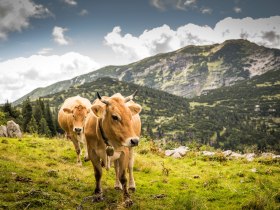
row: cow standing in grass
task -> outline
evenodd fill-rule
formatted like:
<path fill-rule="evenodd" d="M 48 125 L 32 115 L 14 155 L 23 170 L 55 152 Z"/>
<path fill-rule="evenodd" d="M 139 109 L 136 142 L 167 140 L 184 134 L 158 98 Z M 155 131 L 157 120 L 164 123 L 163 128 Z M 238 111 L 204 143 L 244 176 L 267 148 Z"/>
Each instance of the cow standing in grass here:
<path fill-rule="evenodd" d="M 79 96 L 74 96 L 76 97 L 71 97 L 65 100 L 58 113 L 58 121 L 60 126 L 66 133 L 67 138 L 71 139 L 74 145 L 77 155 L 77 163 L 81 165 L 82 164 L 80 156 L 81 152 L 81 150 L 80 143 L 84 144 L 85 155 L 84 156 L 86 162 L 88 160 L 88 156 L 87 145 L 85 139 L 84 130 L 85 122 L 86 118 L 90 112 L 91 104 L 89 100 L 85 98 L 83 98 Z"/>
<path fill-rule="evenodd" d="M 129 187 L 131 190 L 135 190 L 135 184 L 133 176 L 133 147 L 138 145 L 141 128 L 141 123 L 139 115 L 141 110 L 141 106 L 131 101 L 136 93 L 128 97 L 124 97 L 118 93 L 110 97 L 101 97 L 97 94 L 99 99 L 95 100 L 91 108 L 92 110 L 87 119 L 85 130 L 86 142 L 87 140 L 89 154 L 89 158 L 92 162 L 95 174 L 96 183 L 96 187 L 94 192 L 97 200 L 102 199 L 103 195 L 102 196 L 101 181 L 102 171 L 101 162 L 106 166 L 107 170 L 110 165 L 110 161 L 114 161 L 116 176 L 115 188 L 123 189 L 124 199 L 126 205 L 131 205 L 132 203 L 128 190 L 126 174 L 127 168 L 129 172 Z"/>

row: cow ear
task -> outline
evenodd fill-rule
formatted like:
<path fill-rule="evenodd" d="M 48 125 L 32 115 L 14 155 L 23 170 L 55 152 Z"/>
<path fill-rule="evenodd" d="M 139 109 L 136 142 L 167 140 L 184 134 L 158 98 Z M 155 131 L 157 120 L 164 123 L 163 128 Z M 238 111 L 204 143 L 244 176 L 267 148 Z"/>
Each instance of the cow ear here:
<path fill-rule="evenodd" d="M 69 114 L 73 113 L 71 109 L 68 108 L 64 108 L 63 111 L 68 114 Z"/>
<path fill-rule="evenodd" d="M 128 107 L 130 110 L 132 114 L 132 115 L 139 114 L 141 112 L 142 108 L 139 104 L 137 104 L 133 103 L 135 104 L 130 104 Z"/>
<path fill-rule="evenodd" d="M 97 104 L 92 106 L 91 105 L 91 110 L 92 110 L 96 117 L 102 117 L 104 109 L 103 107 Z"/>

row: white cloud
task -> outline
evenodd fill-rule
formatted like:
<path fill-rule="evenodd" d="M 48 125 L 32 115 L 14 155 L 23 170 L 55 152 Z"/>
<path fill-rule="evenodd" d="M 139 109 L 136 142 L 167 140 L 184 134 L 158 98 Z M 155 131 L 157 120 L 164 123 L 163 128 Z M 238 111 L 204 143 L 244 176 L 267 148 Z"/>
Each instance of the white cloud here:
<path fill-rule="evenodd" d="M 161 1 L 163 0 L 150 0 L 151 5 L 162 11 L 165 10 L 165 6 L 163 2 Z"/>
<path fill-rule="evenodd" d="M 108 47 L 109 45 L 117 55 L 126 58 L 126 62 L 136 61 L 137 60 L 160 53 L 172 51 L 185 46 L 193 44 L 196 45 L 201 45 L 219 43 L 229 39 L 234 39 L 245 38 L 255 43 L 269 47 L 280 48 L 280 16 L 274 16 L 269 18 L 251 19 L 253 18 L 234 19 L 229 17 L 222 20 L 217 23 L 214 28 L 192 24 L 183 25 L 175 30 L 171 29 L 167 24 L 150 30 L 146 30 L 138 37 L 131 34 L 122 35 L 120 26 L 114 27 L 114 29 L 104 37 L 105 43 Z"/>
<path fill-rule="evenodd" d="M 26 94 L 34 89 L 38 87 L 43 87 L 54 83 L 58 81 L 69 79 L 82 74 L 87 73 L 100 67 L 96 62 L 89 57 L 80 54 L 75 52 L 70 52 L 60 56 L 58 55 L 45 56 L 39 55 L 33 55 L 27 58 L 23 57 L 16 58 L 0 62 L 0 67 L 1 71 L 0 78 L 0 87 L 1 91 L 0 98 L 0 103 L 7 101 L 5 100 L 13 101 Z"/>
<path fill-rule="evenodd" d="M 66 28 L 64 28 L 56 26 L 53 28 L 53 32 L 52 33 L 54 41 L 60 45 L 68 45 L 69 43 L 69 39 L 65 37 L 64 33 L 69 30 Z"/>
<path fill-rule="evenodd" d="M 48 54 L 53 50 L 50 48 L 43 48 L 39 50 L 38 53 L 40 55 L 44 55 Z"/>
<path fill-rule="evenodd" d="M 85 16 L 89 14 L 88 10 L 84 9 L 82 9 L 79 13 L 80 16 Z"/>
<path fill-rule="evenodd" d="M 76 6 L 77 4 L 78 3 L 74 0 L 64 0 L 64 2 L 72 6 Z"/>
<path fill-rule="evenodd" d="M 164 0 L 150 0 L 151 5 L 162 11 L 166 10 L 166 8 L 170 7 L 177 10 L 185 10 L 189 7 L 196 7 L 196 2 L 197 0 Z"/>
<path fill-rule="evenodd" d="M 241 13 L 242 11 L 243 10 L 239 7 L 234 7 L 233 9 L 235 13 Z"/>
<path fill-rule="evenodd" d="M 212 11 L 212 9 L 207 7 L 204 7 L 199 10 L 203 13 L 201 14 L 212 14 L 213 9 Z"/>
<path fill-rule="evenodd" d="M 196 4 L 196 0 L 186 0 L 184 3 L 184 5 L 188 6 L 195 5 Z"/>
<path fill-rule="evenodd" d="M 29 0 L 1 0 L 0 3 L 0 15 L 1 19 L 0 24 L 0 39 L 4 40 L 8 38 L 8 34 L 12 32 L 19 32 L 26 28 L 28 28 L 30 24 L 30 18 L 42 18 L 54 15 L 48 10 L 48 9 L 39 4 L 35 4 L 33 1 Z"/>

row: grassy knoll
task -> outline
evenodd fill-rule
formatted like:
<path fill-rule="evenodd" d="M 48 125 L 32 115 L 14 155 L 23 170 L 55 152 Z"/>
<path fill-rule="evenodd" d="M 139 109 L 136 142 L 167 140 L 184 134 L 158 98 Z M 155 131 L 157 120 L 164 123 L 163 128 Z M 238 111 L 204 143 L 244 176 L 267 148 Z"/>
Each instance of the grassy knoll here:
<path fill-rule="evenodd" d="M 198 155 L 194 152 L 190 152 L 187 156 L 179 160 L 169 157 L 165 157 L 157 152 L 150 142 L 143 140 L 136 150 L 135 159 L 135 176 L 137 191 L 131 195 L 134 203 L 131 209 L 280 209 L 280 164 L 276 160 L 256 158 L 252 163 L 245 160 L 228 160 L 221 156 L 217 156 L 211 159 Z M 16 139 L 0 138 L 0 209 L 76 209 L 85 197 L 91 196 L 94 189 L 94 178 L 91 163 L 87 162 L 82 166 L 76 166 L 76 156 L 71 142 L 59 139 L 49 139 L 27 136 L 20 140 Z M 103 202 L 93 203 L 89 200 L 84 200 L 83 209 L 123 209 L 121 192 L 114 190 L 114 171 L 112 167 L 109 171 L 104 170 L 102 182 L 105 198 Z"/>

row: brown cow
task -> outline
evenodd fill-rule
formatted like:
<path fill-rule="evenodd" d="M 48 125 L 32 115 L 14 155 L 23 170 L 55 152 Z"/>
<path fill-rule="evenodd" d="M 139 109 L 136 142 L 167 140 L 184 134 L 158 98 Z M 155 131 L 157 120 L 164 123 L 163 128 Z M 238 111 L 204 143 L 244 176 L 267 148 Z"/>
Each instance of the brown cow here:
<path fill-rule="evenodd" d="M 86 140 L 85 142 L 84 127 L 85 121 L 88 114 L 90 112 L 91 104 L 89 100 L 85 98 L 83 98 L 79 96 L 74 96 L 76 97 L 71 97 L 65 100 L 58 113 L 58 121 L 60 126 L 66 133 L 67 138 L 71 139 L 74 145 L 77 155 L 77 163 L 81 165 L 82 163 L 80 157 L 81 150 L 80 146 L 80 142 L 84 144 L 85 152 L 85 158 L 84 156 L 85 161 L 88 160 L 88 154 Z"/>
<path fill-rule="evenodd" d="M 126 98 L 118 93 L 110 97 L 105 96 L 101 98 L 98 93 L 98 99 L 95 100 L 91 108 L 93 112 L 89 114 L 86 122 L 85 131 L 86 140 L 88 145 L 89 158 L 92 162 L 95 174 L 96 183 L 96 187 L 94 192 L 97 200 L 103 199 L 101 184 L 102 169 L 101 162 L 105 165 L 108 170 L 111 161 L 110 160 L 115 162 L 116 180 L 115 188 L 122 188 L 126 205 L 131 205 L 132 203 L 127 187 L 126 169 L 129 169 L 129 185 L 130 189 L 135 190 L 135 184 L 132 171 L 133 167 L 133 147 L 138 145 L 141 128 L 141 123 L 139 115 L 142 107 L 132 101 L 133 97 L 136 93 Z M 108 154 L 112 152 L 109 148 L 113 149 L 113 154 Z"/>

